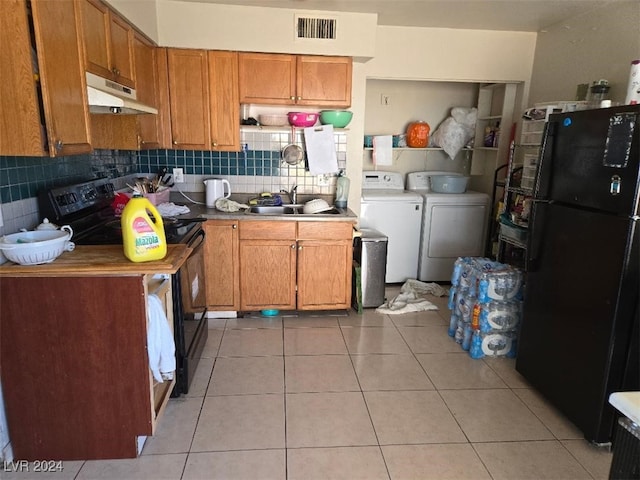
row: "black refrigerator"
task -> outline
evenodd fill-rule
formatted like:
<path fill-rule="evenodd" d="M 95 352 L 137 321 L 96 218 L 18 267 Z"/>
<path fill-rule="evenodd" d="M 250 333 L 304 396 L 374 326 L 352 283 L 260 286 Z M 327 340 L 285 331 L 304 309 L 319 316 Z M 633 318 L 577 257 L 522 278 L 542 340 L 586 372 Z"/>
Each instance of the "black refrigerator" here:
<path fill-rule="evenodd" d="M 545 397 L 578 427 L 589 441 L 600 444 L 611 442 L 616 412 L 608 403 L 609 394 L 616 391 L 640 390 L 640 354 L 638 350 L 640 242 L 639 235 L 640 104 L 604 109 L 586 110 L 551 115 L 545 127 L 529 224 L 526 264 L 527 273 L 516 369 Z"/>

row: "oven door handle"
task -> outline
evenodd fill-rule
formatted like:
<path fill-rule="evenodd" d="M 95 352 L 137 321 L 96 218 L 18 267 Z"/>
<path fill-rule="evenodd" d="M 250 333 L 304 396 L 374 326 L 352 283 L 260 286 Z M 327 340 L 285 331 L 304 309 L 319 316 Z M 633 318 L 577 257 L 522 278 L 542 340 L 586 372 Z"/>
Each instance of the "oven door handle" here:
<path fill-rule="evenodd" d="M 205 232 L 204 230 L 200 230 L 199 232 L 190 239 L 187 245 L 189 248 L 193 248 L 193 250 L 194 250 L 200 246 L 204 241 L 205 236 Z M 195 242 L 197 241 L 200 240 L 198 244 L 194 246 Z"/>

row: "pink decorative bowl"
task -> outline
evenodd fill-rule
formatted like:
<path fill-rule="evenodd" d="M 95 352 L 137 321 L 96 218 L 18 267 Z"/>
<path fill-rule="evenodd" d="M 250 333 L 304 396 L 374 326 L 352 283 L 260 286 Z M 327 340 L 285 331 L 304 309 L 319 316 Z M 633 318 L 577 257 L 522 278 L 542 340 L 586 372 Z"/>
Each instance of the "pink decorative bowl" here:
<path fill-rule="evenodd" d="M 298 127 L 310 127 L 315 125 L 318 119 L 319 115 L 318 113 L 296 112 L 288 112 L 288 120 L 290 125 Z"/>

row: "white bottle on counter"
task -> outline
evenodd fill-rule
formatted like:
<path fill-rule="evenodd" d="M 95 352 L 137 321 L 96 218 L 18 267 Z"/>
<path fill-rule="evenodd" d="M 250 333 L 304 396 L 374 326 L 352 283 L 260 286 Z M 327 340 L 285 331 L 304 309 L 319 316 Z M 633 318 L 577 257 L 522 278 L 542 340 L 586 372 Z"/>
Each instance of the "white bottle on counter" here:
<path fill-rule="evenodd" d="M 349 178 L 345 176 L 344 170 L 341 170 L 337 179 L 336 186 L 336 195 L 335 206 L 338 208 L 347 208 L 350 182 Z"/>

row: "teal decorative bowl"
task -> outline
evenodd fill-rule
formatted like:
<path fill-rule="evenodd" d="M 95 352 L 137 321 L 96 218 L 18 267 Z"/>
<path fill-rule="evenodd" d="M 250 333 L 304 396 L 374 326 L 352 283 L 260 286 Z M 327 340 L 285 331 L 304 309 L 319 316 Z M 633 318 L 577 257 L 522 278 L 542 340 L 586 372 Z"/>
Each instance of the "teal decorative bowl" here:
<path fill-rule="evenodd" d="M 347 126 L 350 122 L 352 120 L 353 112 L 344 110 L 324 110 L 320 112 L 320 120 L 321 124 L 326 125 L 330 124 L 334 126 L 334 128 L 343 128 Z"/>
<path fill-rule="evenodd" d="M 261 310 L 261 314 L 264 316 L 269 316 L 267 317 L 276 316 L 279 314 L 279 310 L 275 309 L 268 309 L 266 310 Z"/>

